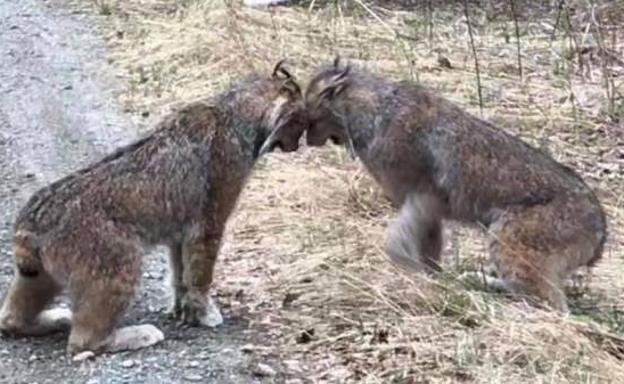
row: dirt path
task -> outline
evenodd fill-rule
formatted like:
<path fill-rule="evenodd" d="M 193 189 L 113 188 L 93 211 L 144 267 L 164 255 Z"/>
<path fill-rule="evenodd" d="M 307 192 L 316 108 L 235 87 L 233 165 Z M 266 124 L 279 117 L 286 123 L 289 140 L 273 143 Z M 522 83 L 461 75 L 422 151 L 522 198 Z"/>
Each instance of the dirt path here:
<path fill-rule="evenodd" d="M 104 44 L 89 27 L 89 20 L 51 3 L 34 0 L 0 1 L 0 150 L 0 291 L 4 296 L 12 275 L 12 258 L 10 246 L 11 227 L 16 211 L 36 189 L 83 165 L 136 136 L 136 131 L 114 102 L 115 82 L 106 65 Z M 225 325 L 216 330 L 180 329 L 163 314 L 169 299 L 165 258 L 161 252 L 147 258 L 142 292 L 127 317 L 126 322 L 150 321 L 164 330 L 167 340 L 157 347 L 141 352 L 102 357 L 81 365 L 71 364 L 65 356 L 66 335 L 34 339 L 0 338 L 0 383 L 166 383 L 189 382 L 248 383 L 256 380 L 248 373 L 249 362 L 239 347 L 249 340 L 242 339 L 244 324 L 228 318 L 225 310 Z"/>

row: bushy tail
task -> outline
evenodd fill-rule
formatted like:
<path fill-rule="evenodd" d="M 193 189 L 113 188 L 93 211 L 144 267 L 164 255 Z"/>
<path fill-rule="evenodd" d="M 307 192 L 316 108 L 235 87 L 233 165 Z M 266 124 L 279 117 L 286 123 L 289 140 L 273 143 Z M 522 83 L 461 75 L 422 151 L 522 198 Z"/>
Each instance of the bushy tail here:
<path fill-rule="evenodd" d="M 26 230 L 17 230 L 14 236 L 13 242 L 14 246 L 14 254 L 17 271 L 22 275 L 26 277 L 35 277 L 43 270 L 43 266 L 40 255 L 37 237 L 34 233 Z"/>

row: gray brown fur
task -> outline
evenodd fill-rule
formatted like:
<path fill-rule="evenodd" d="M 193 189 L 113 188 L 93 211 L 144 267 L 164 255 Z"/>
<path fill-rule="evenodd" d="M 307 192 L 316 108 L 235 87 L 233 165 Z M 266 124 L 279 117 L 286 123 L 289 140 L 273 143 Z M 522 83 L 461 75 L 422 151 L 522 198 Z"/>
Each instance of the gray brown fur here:
<path fill-rule="evenodd" d="M 304 96 L 310 120 L 306 143 L 313 146 L 323 145 L 329 139 L 337 143 L 344 143 L 361 161 L 393 201 L 402 208 L 398 219 L 391 227 L 387 245 L 388 254 L 399 263 L 436 270 L 439 257 L 442 219 L 449 219 L 467 223 L 480 224 L 489 230 L 491 255 L 499 276 L 510 291 L 544 299 L 553 307 L 563 311 L 567 310 L 566 298 L 562 290 L 562 282 L 567 274 L 579 267 L 592 264 L 600 259 L 607 234 L 605 214 L 596 196 L 577 174 L 542 152 L 414 83 L 392 81 L 375 74 L 342 66 L 336 61 L 334 65 L 321 68 L 313 75 Z"/>
<path fill-rule="evenodd" d="M 142 257 L 147 247 L 163 244 L 170 248 L 175 298 L 173 313 L 184 321 L 193 324 L 204 324 L 209 300 L 208 293 L 224 227 L 266 138 L 274 131 L 288 130 L 284 123 L 298 124 L 303 108 L 300 89 L 279 63 L 271 77 L 252 76 L 221 95 L 189 104 L 165 117 L 150 134 L 91 165 L 47 186 L 34 194 L 18 215 L 14 229 L 16 275 L 0 312 L 0 329 L 18 334 L 40 334 L 69 325 L 69 319 L 43 310 L 62 289 L 68 289 L 73 311 L 68 348 L 71 352 L 113 350 L 146 346 L 160 338 L 157 328 L 115 330 L 116 322 L 130 303 L 140 282 Z M 297 150 L 299 136 L 291 137 L 286 133 L 270 149 L 278 146 L 287 151 Z"/>

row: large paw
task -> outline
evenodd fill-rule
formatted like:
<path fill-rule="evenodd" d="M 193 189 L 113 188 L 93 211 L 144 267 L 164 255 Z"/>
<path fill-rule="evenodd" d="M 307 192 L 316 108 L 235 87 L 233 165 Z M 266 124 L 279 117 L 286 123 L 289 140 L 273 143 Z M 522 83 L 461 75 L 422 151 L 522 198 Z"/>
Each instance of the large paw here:
<path fill-rule="evenodd" d="M 458 280 L 466 284 L 484 289 L 498 292 L 503 293 L 509 293 L 509 290 L 504 280 L 486 273 L 474 271 L 466 271 L 458 276 Z"/>
<path fill-rule="evenodd" d="M 71 327 L 72 319 L 72 311 L 67 308 L 59 307 L 46 310 L 41 313 L 38 318 L 38 322 L 41 327 L 46 329 L 52 332 L 62 330 L 66 330 Z"/>
<path fill-rule="evenodd" d="M 149 324 L 144 324 L 142 325 L 128 326 L 115 330 L 105 348 L 107 352 L 114 352 L 128 350 L 134 350 L 148 347 L 158 343 L 165 339 L 163 332 L 153 325 Z"/>
<path fill-rule="evenodd" d="M 163 332 L 153 325 L 148 324 L 129 326 L 115 329 L 109 337 L 104 341 L 88 347 L 85 347 L 84 343 L 79 345 L 76 339 L 80 339 L 80 336 L 70 335 L 70 338 L 67 349 L 68 354 L 72 357 L 72 361 L 77 362 L 95 358 L 95 356 L 103 352 L 110 353 L 114 353 L 122 351 L 135 350 L 145 348 L 157 344 L 165 339 Z"/>
<path fill-rule="evenodd" d="M 186 294 L 181 301 L 181 313 L 180 320 L 184 323 L 196 326 L 217 327 L 223 323 L 223 318 L 217 306 L 210 297 L 206 298 L 199 295 Z"/>
<path fill-rule="evenodd" d="M 201 324 L 208 327 L 217 327 L 223 323 L 223 318 L 221 313 L 219 309 L 213 300 L 209 297 L 208 302 L 206 309 L 206 314 L 200 321 Z"/>
<path fill-rule="evenodd" d="M 69 344 L 68 351 L 72 356 L 72 362 L 80 362 L 95 358 L 96 354 L 103 352 L 114 353 L 122 351 L 135 350 L 145 348 L 156 344 L 164 340 L 164 334 L 156 327 L 150 324 L 144 324 L 124 327 L 114 330 L 112 335 L 106 341 L 102 347 L 96 352 L 89 350 L 77 350 Z"/>
<path fill-rule="evenodd" d="M 0 314 L 0 331 L 17 335 L 28 336 L 40 336 L 67 330 L 71 327 L 72 313 L 70 309 L 58 307 L 42 311 L 35 320 L 29 323 L 24 323 L 16 320 L 15 316 L 7 311 Z"/>

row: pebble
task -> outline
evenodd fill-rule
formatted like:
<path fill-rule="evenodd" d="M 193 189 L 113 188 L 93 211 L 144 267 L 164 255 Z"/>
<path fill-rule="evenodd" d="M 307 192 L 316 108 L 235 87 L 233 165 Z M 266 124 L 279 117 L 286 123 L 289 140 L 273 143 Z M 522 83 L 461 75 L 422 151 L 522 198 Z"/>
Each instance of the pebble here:
<path fill-rule="evenodd" d="M 200 366 L 198 365 L 200 365 L 198 361 L 196 361 L 192 360 L 187 363 L 187 367 L 192 368 L 196 368 Z"/>
<path fill-rule="evenodd" d="M 202 381 L 204 377 L 198 374 L 187 374 L 189 375 L 185 375 L 184 378 L 186 381 L 197 382 Z"/>
<path fill-rule="evenodd" d="M 288 369 L 289 370 L 299 373 L 303 372 L 303 370 L 299 361 L 295 360 L 284 360 L 283 363 Z"/>
<path fill-rule="evenodd" d="M 259 363 L 253 371 L 254 375 L 264 377 L 274 376 L 276 373 L 276 371 L 268 365 L 267 364 Z"/>
<path fill-rule="evenodd" d="M 136 364 L 134 360 L 125 360 L 121 362 L 121 366 L 124 368 L 132 368 Z"/>
<path fill-rule="evenodd" d="M 240 347 L 241 352 L 246 353 L 250 353 L 257 349 L 253 344 L 246 344 Z"/>
<path fill-rule="evenodd" d="M 198 359 L 204 360 L 208 360 L 211 356 L 210 352 L 202 351 L 197 356 Z"/>

